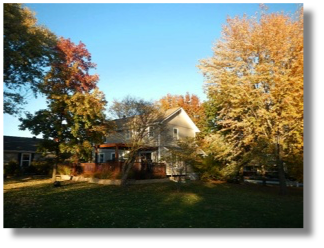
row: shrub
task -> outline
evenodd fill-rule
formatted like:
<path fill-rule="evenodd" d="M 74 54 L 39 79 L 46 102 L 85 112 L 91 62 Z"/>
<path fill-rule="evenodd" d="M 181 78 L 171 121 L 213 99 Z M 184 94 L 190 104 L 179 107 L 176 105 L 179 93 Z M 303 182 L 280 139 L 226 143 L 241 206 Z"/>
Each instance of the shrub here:
<path fill-rule="evenodd" d="M 7 176 L 17 176 L 22 174 L 21 168 L 20 168 L 19 164 L 15 161 L 10 161 L 9 163 L 4 165 L 4 175 Z"/>
<path fill-rule="evenodd" d="M 196 169 L 194 170 L 200 174 L 200 179 L 203 180 L 207 180 L 211 179 L 218 180 L 225 180 L 225 176 L 222 170 L 223 168 L 224 167 L 222 162 L 215 159 L 212 155 L 208 155 L 201 160 L 203 161 L 199 164 L 195 164 L 194 168 Z"/>
<path fill-rule="evenodd" d="M 81 175 L 84 173 L 84 168 L 82 166 L 78 165 L 74 165 L 73 168 L 73 174 L 74 176 Z"/>
<path fill-rule="evenodd" d="M 30 166 L 26 168 L 25 172 L 30 173 L 34 173 L 38 175 L 49 175 L 52 173 L 53 165 L 54 161 L 51 159 L 46 159 L 48 160 L 33 161 Z"/>
<path fill-rule="evenodd" d="M 57 174 L 62 175 L 71 175 L 72 169 L 71 165 L 67 164 L 59 164 L 57 167 Z"/>
<path fill-rule="evenodd" d="M 103 179 L 111 179 L 112 176 L 112 172 L 110 171 L 98 171 L 94 173 L 93 176 L 94 178 Z"/>

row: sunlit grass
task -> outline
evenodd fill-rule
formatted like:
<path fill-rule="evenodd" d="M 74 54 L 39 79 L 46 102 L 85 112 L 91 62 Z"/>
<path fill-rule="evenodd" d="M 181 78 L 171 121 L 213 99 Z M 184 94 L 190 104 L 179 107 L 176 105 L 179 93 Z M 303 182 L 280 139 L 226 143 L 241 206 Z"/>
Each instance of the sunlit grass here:
<path fill-rule="evenodd" d="M 85 183 L 67 182 L 61 187 L 53 187 L 52 183 L 40 180 L 30 180 L 25 182 L 26 187 L 19 183 L 6 181 L 4 187 L 4 227 L 113 227 L 180 227 L 184 228 L 193 227 L 303 227 L 303 206 L 302 189 L 292 189 L 289 196 L 285 197 L 279 196 L 277 187 L 265 187 L 254 185 L 242 185 L 193 182 L 182 184 L 179 191 L 177 184 L 172 182 L 160 184 L 132 185 L 125 188 L 118 186 L 108 186 Z M 18 183 L 19 187 L 12 186 Z"/>

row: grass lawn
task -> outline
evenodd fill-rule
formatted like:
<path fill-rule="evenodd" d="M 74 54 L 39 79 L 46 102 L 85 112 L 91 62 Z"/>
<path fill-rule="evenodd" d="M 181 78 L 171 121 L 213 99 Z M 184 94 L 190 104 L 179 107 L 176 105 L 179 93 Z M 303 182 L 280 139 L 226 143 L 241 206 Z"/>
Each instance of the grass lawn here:
<path fill-rule="evenodd" d="M 6 180 L 4 184 L 4 228 L 49 228 L 80 227 L 87 228 L 96 227 L 119 228 L 123 227 L 134 228 L 164 228 L 197 228 L 201 227 L 208 228 L 303 228 L 303 192 L 301 188 L 290 188 L 288 196 L 283 197 L 278 195 L 278 188 L 273 186 L 241 185 L 222 183 L 190 182 L 182 185 L 178 193 L 177 184 L 172 182 L 168 183 L 141 185 L 133 185 L 123 188 L 119 186 L 107 186 L 95 184 L 72 182 L 67 182 L 61 187 L 54 187 L 49 179 Z"/>

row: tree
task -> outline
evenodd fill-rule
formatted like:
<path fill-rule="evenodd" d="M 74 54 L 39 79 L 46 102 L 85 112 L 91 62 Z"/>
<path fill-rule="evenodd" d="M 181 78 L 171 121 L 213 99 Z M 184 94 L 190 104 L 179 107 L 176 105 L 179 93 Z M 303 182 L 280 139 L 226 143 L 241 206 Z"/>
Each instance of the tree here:
<path fill-rule="evenodd" d="M 123 120 L 121 124 L 113 135 L 127 145 L 128 149 L 128 152 L 126 160 L 123 166 L 121 182 L 121 185 L 126 185 L 127 180 L 130 170 L 132 169 L 140 151 L 156 145 L 155 141 L 157 140 L 157 136 L 163 132 L 164 128 L 163 124 L 159 123 L 163 120 L 164 114 L 160 110 L 158 106 L 151 102 L 127 96 L 122 101 L 114 101 L 110 111 L 113 115 Z M 124 135 L 129 132 L 128 136 Z"/>
<path fill-rule="evenodd" d="M 212 118 L 215 125 L 214 131 L 222 134 L 233 149 L 231 153 L 232 159 L 242 166 L 256 158 L 269 164 L 271 163 L 278 167 L 281 194 L 286 194 L 286 188 L 284 166 L 291 167 L 291 161 L 295 161 L 302 167 L 303 155 L 303 11 L 301 8 L 294 17 L 280 13 L 267 14 L 263 9 L 260 16 L 251 18 L 245 17 L 227 18 L 227 24 L 223 28 L 221 39 L 215 45 L 213 49 L 214 53 L 211 59 L 201 60 L 199 67 L 207 80 L 205 84 L 209 100 L 215 108 Z"/>
<path fill-rule="evenodd" d="M 67 124 L 69 131 L 73 138 L 61 144 L 61 150 L 68 153 L 73 154 L 72 159 L 73 163 L 78 163 L 79 160 L 88 161 L 92 161 L 92 152 L 94 147 L 96 150 L 98 145 L 103 143 L 106 136 L 113 127 L 111 123 L 107 121 L 107 119 L 104 113 L 106 102 L 104 94 L 96 87 L 93 92 L 83 93 L 78 92 L 73 95 L 66 101 L 67 105 L 68 120 Z"/>
<path fill-rule="evenodd" d="M 198 96 L 194 94 L 189 94 L 187 91 L 186 95 L 174 95 L 168 94 L 160 99 L 158 103 L 164 111 L 168 110 L 168 109 L 177 107 L 181 107 L 187 112 L 190 117 L 198 127 L 198 128 L 202 129 L 204 127 L 205 123 L 204 124 L 205 117 L 204 106 L 201 102 Z"/>
<path fill-rule="evenodd" d="M 42 81 L 45 74 L 45 69 L 49 64 L 53 56 L 53 49 L 57 41 L 56 36 L 49 30 L 43 26 L 37 25 L 37 20 L 32 12 L 21 4 L 15 3 L 5 3 L 4 6 L 4 113 L 12 115 L 19 113 L 21 107 L 26 101 L 26 95 L 30 89 L 35 95 L 39 91 L 38 86 Z"/>
<path fill-rule="evenodd" d="M 201 173 L 201 178 L 224 179 L 231 179 L 231 177 L 236 176 L 238 164 L 233 158 L 233 148 L 229 142 L 226 142 L 224 135 L 216 132 L 205 136 L 200 142 L 200 148 L 204 151 L 206 155 L 200 164 L 198 164 L 198 169 Z"/>
<path fill-rule="evenodd" d="M 68 153 L 73 154 L 72 158 L 73 162 L 78 162 L 79 159 L 90 160 L 92 153 L 93 147 L 103 142 L 105 137 L 111 128 L 104 114 L 106 102 L 104 94 L 100 92 L 96 84 L 99 79 L 98 75 L 90 75 L 89 70 L 96 67 L 91 61 L 91 55 L 86 49 L 83 43 L 76 45 L 69 40 L 61 38 L 56 47 L 56 57 L 51 66 L 50 70 L 46 76 L 44 81 L 40 88 L 47 98 L 47 109 L 38 111 L 33 115 L 28 113 L 25 118 L 20 118 L 22 123 L 20 129 L 28 129 L 35 135 L 43 134 L 44 139 L 51 142 L 58 162 L 62 153 Z M 56 173 L 56 165 L 53 171 L 53 180 Z"/>
<path fill-rule="evenodd" d="M 172 167 L 172 171 L 176 171 L 178 176 L 178 191 L 180 190 L 180 186 L 182 175 L 186 175 L 194 169 L 200 168 L 201 164 L 203 161 L 203 152 L 198 144 L 196 138 L 190 137 L 185 138 L 177 141 L 176 145 L 168 147 L 168 152 L 163 157 L 163 161 L 167 161 L 168 165 Z"/>

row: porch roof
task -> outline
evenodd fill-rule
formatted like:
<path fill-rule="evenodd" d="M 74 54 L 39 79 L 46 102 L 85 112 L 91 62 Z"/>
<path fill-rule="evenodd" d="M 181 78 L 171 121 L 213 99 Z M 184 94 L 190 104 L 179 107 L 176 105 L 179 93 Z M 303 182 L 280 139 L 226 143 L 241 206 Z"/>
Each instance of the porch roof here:
<path fill-rule="evenodd" d="M 99 145 L 99 148 L 103 149 L 106 148 L 129 148 L 130 146 L 126 144 L 122 143 L 107 143 Z M 147 150 L 157 150 L 158 148 L 159 147 L 146 146 L 148 147 L 143 147 L 140 149 L 139 149 L 140 151 Z"/>
<path fill-rule="evenodd" d="M 99 148 L 108 148 L 119 147 L 128 148 L 129 146 L 125 144 L 121 143 L 107 143 L 99 145 Z"/>

